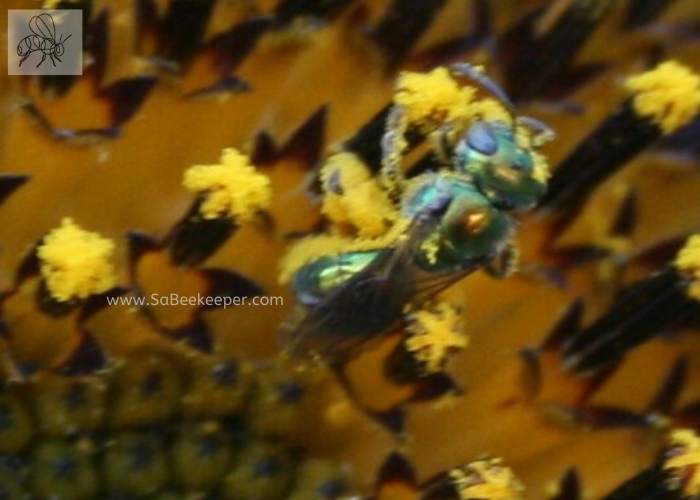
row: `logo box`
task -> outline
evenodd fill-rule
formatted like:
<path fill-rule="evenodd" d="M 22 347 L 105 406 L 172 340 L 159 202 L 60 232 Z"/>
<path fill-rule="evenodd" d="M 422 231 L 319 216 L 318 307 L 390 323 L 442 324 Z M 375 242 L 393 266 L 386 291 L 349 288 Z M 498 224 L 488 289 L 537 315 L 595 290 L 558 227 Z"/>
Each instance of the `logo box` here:
<path fill-rule="evenodd" d="M 65 9 L 56 10 L 29 9 L 25 10 L 8 10 L 8 75 L 82 75 L 83 35 L 82 11 Z"/>

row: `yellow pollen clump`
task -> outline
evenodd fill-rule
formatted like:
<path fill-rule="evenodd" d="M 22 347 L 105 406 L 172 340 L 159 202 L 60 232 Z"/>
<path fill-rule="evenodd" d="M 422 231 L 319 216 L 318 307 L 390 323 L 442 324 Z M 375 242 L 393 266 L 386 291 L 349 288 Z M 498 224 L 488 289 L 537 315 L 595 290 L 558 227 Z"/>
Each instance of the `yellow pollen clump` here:
<path fill-rule="evenodd" d="M 453 121 L 467 116 L 469 106 L 475 92 L 473 87 L 462 87 L 452 77 L 447 68 L 439 67 L 428 73 L 402 72 L 399 77 L 394 96 L 394 103 L 405 108 L 407 121 L 412 124 L 421 125 L 434 122 L 438 123 L 444 120 Z"/>
<path fill-rule="evenodd" d="M 693 431 L 689 429 L 679 429 L 672 432 L 669 439 L 670 445 L 666 460 L 663 466 L 664 470 L 669 471 L 671 475 L 669 482 L 669 487 L 675 490 L 680 489 L 684 497 L 689 498 L 696 498 L 700 493 L 700 437 Z"/>
<path fill-rule="evenodd" d="M 692 280 L 687 292 L 690 297 L 700 301 L 700 233 L 690 237 L 675 259 L 675 263 L 676 268 L 691 278 Z"/>
<path fill-rule="evenodd" d="M 468 346 L 468 339 L 459 331 L 460 315 L 458 309 L 453 305 L 446 302 L 441 302 L 432 308 L 425 308 L 413 314 L 414 322 L 411 327 L 411 335 L 406 342 L 406 346 L 424 366 L 426 373 L 434 373 L 441 370 L 449 352 Z"/>
<path fill-rule="evenodd" d="M 479 460 L 449 472 L 449 476 L 458 491 L 461 500 L 521 500 L 524 489 L 511 470 L 507 467 L 503 466 L 499 458 Z"/>
<path fill-rule="evenodd" d="M 485 98 L 473 102 L 469 105 L 468 112 L 470 119 L 480 119 L 486 121 L 499 121 L 508 124 L 512 123 L 513 118 L 501 102 L 493 98 Z"/>
<path fill-rule="evenodd" d="M 206 193 L 206 197 L 200 208 L 200 212 L 204 218 L 209 219 L 224 217 L 236 218 L 240 223 L 251 219 L 256 212 L 269 206 L 271 199 L 270 181 L 267 176 L 260 174 L 250 162 L 248 157 L 234 149 L 225 149 L 222 153 L 220 165 L 197 165 L 189 168 L 184 174 L 183 185 L 189 190 L 200 193 Z"/>
<path fill-rule="evenodd" d="M 551 170 L 550 170 L 548 161 L 545 155 L 542 154 L 535 151 L 530 151 L 533 160 L 534 166 L 532 176 L 536 181 L 543 185 L 547 183 L 551 175 Z"/>
<path fill-rule="evenodd" d="M 441 235 L 437 233 L 433 233 L 421 243 L 420 248 L 426 260 L 431 264 L 437 264 L 438 253 L 441 248 Z"/>
<path fill-rule="evenodd" d="M 114 266 L 112 260 L 115 248 L 114 242 L 95 233 L 86 231 L 75 224 L 71 218 L 64 218 L 60 227 L 51 231 L 44 239 L 38 250 L 41 274 L 52 297 L 56 300 L 65 302 L 74 299 L 83 299 L 95 294 L 103 293 L 115 286 L 117 280 Z"/>
<path fill-rule="evenodd" d="M 330 157 L 321 171 L 321 179 L 325 190 L 322 211 L 334 224 L 349 224 L 356 228 L 360 236 L 370 238 L 380 236 L 386 233 L 392 223 L 398 216 L 398 212 L 387 196 L 386 192 L 380 188 L 368 169 L 357 156 L 351 153 L 339 153 Z"/>
<path fill-rule="evenodd" d="M 635 112 L 640 115 L 650 117 L 666 135 L 690 122 L 697 113 L 700 106 L 700 77 L 688 68 L 674 61 L 668 61 L 661 64 L 654 69 L 628 78 L 625 83 L 625 88 L 634 94 L 633 101 Z"/>

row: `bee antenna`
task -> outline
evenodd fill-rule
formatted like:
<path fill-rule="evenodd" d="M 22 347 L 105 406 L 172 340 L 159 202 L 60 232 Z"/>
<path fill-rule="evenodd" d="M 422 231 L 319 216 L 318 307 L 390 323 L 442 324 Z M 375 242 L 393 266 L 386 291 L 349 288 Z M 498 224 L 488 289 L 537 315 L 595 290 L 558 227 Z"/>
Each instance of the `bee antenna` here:
<path fill-rule="evenodd" d="M 475 66 L 467 63 L 456 63 L 451 66 L 452 70 L 473 80 L 487 90 L 499 100 L 510 116 L 514 129 L 517 123 L 515 108 L 512 102 L 501 88 L 490 78 Z"/>
<path fill-rule="evenodd" d="M 546 142 L 552 141 L 556 137 L 556 133 L 551 128 L 541 121 L 531 117 L 521 116 L 516 119 L 516 123 L 524 125 L 535 131 L 536 135 L 532 139 L 533 146 L 540 146 Z"/>

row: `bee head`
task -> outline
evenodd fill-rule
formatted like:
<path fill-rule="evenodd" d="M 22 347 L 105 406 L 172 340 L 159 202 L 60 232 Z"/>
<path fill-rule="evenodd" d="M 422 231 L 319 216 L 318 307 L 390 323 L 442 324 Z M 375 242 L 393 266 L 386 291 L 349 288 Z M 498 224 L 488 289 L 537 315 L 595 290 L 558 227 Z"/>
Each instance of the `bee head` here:
<path fill-rule="evenodd" d="M 534 174 L 534 161 L 531 152 L 518 145 L 513 128 L 503 122 L 479 120 L 472 124 L 455 148 L 455 169 L 459 172 L 469 175 L 483 194 L 497 207 L 508 210 L 526 210 L 532 207 L 544 193 L 545 185 L 538 180 Z"/>

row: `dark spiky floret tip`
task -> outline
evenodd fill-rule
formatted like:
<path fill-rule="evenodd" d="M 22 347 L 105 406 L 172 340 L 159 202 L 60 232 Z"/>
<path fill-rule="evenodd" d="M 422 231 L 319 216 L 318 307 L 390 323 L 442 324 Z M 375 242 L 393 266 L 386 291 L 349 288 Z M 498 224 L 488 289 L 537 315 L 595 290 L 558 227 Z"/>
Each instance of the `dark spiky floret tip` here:
<path fill-rule="evenodd" d="M 282 0 L 277 6 L 274 11 L 275 21 L 281 26 L 286 26 L 300 19 L 305 20 L 310 19 L 320 21 L 331 21 L 343 12 L 343 11 L 351 2 L 351 0 L 329 0 L 321 2 L 310 0 Z"/>
<path fill-rule="evenodd" d="M 509 93 L 514 100 L 521 100 L 537 97 L 546 87 L 559 85 L 555 78 L 564 72 L 571 64 L 576 54 L 583 46 L 609 10 L 612 3 L 604 0 L 569 1 L 567 8 L 561 9 L 562 2 L 550 2 L 550 7 L 528 15 L 505 36 L 506 79 Z"/>
<path fill-rule="evenodd" d="M 633 0 L 629 2 L 627 10 L 625 22 L 628 27 L 634 28 L 643 26 L 652 22 L 660 16 L 675 0 Z"/>
<path fill-rule="evenodd" d="M 27 182 L 31 178 L 27 175 L 15 174 L 2 174 L 0 177 L 0 204 L 17 189 Z"/>
<path fill-rule="evenodd" d="M 395 66 L 402 62 L 430 25 L 435 17 L 445 4 L 446 0 L 430 0 L 418 2 L 411 0 L 393 0 L 386 13 L 377 26 L 373 29 L 371 34 L 373 39 L 386 55 L 390 65 Z"/>
<path fill-rule="evenodd" d="M 169 249 L 171 260 L 175 266 L 192 267 L 202 263 L 217 251 L 234 233 L 238 226 L 233 218 L 227 217 L 205 218 L 201 215 L 202 206 L 206 201 L 206 195 L 202 194 L 198 196 L 185 216 L 175 224 L 165 240 L 165 246 Z"/>
<path fill-rule="evenodd" d="M 571 468 L 564 474 L 556 486 L 554 491 L 549 500 L 581 500 L 582 496 L 581 485 L 581 481 L 578 472 L 575 468 Z"/>
<path fill-rule="evenodd" d="M 179 70 L 188 65 L 197 52 L 199 48 L 215 4 L 215 0 L 201 0 L 194 2 L 187 0 L 173 0 L 160 24 L 158 47 L 158 55 L 167 66 Z"/>
<path fill-rule="evenodd" d="M 380 110 L 351 137 L 344 142 L 343 149 L 358 155 L 369 166 L 375 171 L 380 170 L 382 157 L 381 140 L 385 132 L 386 122 L 391 109 L 391 105 L 387 105 Z"/>
<path fill-rule="evenodd" d="M 576 332 L 564 347 L 564 362 L 567 367 L 579 373 L 595 371 L 618 360 L 634 348 L 668 328 L 672 327 L 694 312 L 698 310 L 700 299 L 700 235 L 691 235 L 678 253 L 672 265 L 630 286 L 612 306 L 609 310 L 592 324 Z"/>
<path fill-rule="evenodd" d="M 595 188 L 661 136 L 669 134 L 692 121 L 700 108 L 700 77 L 684 66 L 674 61 L 667 61 L 653 69 L 628 78 L 624 86 L 632 95 L 627 99 L 585 139 L 577 147 L 558 167 L 550 180 L 548 190 L 540 205 L 555 210 L 569 211 L 581 205 Z"/>
<path fill-rule="evenodd" d="M 688 296 L 689 280 L 672 265 L 661 271 L 630 286 L 615 302 L 609 310 L 588 326 L 578 331 L 564 347 L 564 366 L 578 373 L 596 373 L 618 361 L 633 349 L 669 328 L 673 327 L 697 309 L 698 301 Z"/>

